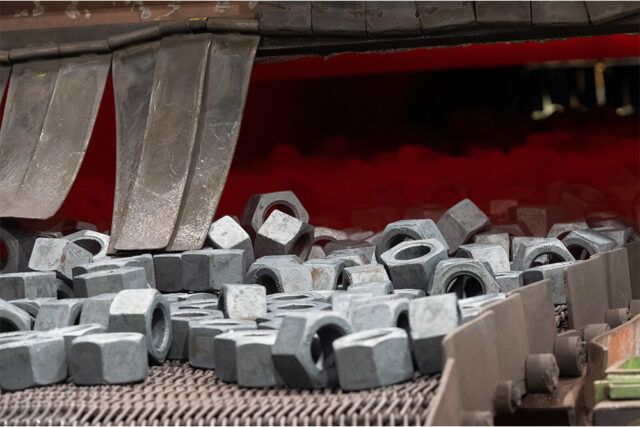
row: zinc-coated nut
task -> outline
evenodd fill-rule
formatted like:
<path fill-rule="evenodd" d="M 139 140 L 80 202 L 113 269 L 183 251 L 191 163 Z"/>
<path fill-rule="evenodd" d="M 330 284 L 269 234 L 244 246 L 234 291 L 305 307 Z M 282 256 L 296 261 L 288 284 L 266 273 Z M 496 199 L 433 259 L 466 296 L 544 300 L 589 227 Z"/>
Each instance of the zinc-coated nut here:
<path fill-rule="evenodd" d="M 29 261 L 29 269 L 36 271 L 55 271 L 60 277 L 71 280 L 73 276 L 72 271 L 73 268 L 91 262 L 93 258 L 93 254 L 68 240 L 64 239 L 38 238 L 35 242 Z"/>
<path fill-rule="evenodd" d="M 80 275 L 74 277 L 73 282 L 74 295 L 79 298 L 88 298 L 103 294 L 117 293 L 126 289 L 144 289 L 149 288 L 146 275 L 144 268 L 138 267 L 126 267 L 122 268 L 97 271 Z"/>
<path fill-rule="evenodd" d="M 105 333 L 84 335 L 73 340 L 71 345 L 69 367 L 72 383 L 80 385 L 100 385 L 123 384 L 143 381 L 147 377 L 148 367 L 147 346 L 145 336 L 140 333 Z"/>
<path fill-rule="evenodd" d="M 129 257 L 111 257 L 87 264 L 78 265 L 72 269 L 74 277 L 79 275 L 102 270 L 108 270 L 126 267 L 143 267 L 146 272 L 147 282 L 151 288 L 156 288 L 155 273 L 153 256 L 150 254 L 143 254 Z"/>
<path fill-rule="evenodd" d="M 363 283 L 352 285 L 347 288 L 347 293 L 362 293 L 368 295 L 375 296 L 388 295 L 394 293 L 393 285 L 390 280 L 377 282 Z"/>
<path fill-rule="evenodd" d="M 508 254 L 501 245 L 497 244 L 484 243 L 476 243 L 470 244 L 461 245 L 454 255 L 459 258 L 466 258 L 475 259 L 489 264 L 493 272 L 497 274 L 510 271 L 510 266 Z"/>
<path fill-rule="evenodd" d="M 161 294 L 156 289 L 134 289 L 119 292 L 113 300 L 110 306 L 109 317 L 109 332 L 134 332 L 143 334 L 146 338 L 147 350 L 151 361 L 161 363 L 165 360 L 172 341 L 172 332 L 169 305 Z"/>
<path fill-rule="evenodd" d="M 439 262 L 435 269 L 430 288 L 430 294 L 435 295 L 453 292 L 461 299 L 480 295 L 500 292 L 499 286 L 488 269 L 486 264 L 477 260 L 457 258 L 451 258 Z"/>
<path fill-rule="evenodd" d="M 324 311 L 331 310 L 332 306 L 329 304 L 317 301 L 305 301 L 303 302 L 281 302 L 283 303 L 269 305 L 269 309 L 270 313 L 274 314 L 283 313 L 295 313 L 311 311 Z"/>
<path fill-rule="evenodd" d="M 420 298 L 426 296 L 426 294 L 424 290 L 418 289 L 404 288 L 406 289 L 394 289 L 394 294 L 400 297 L 403 297 L 409 299 Z"/>
<path fill-rule="evenodd" d="M 614 249 L 618 246 L 617 242 L 613 239 L 602 233 L 595 230 L 587 229 L 582 230 L 576 230 L 572 231 L 565 236 L 562 241 L 574 258 L 581 260 L 587 259 L 596 254 Z"/>
<path fill-rule="evenodd" d="M 86 250 L 92 254 L 94 260 L 97 260 L 106 257 L 110 241 L 110 236 L 108 235 L 91 230 L 81 230 L 74 233 L 62 237 L 72 242 Z"/>
<path fill-rule="evenodd" d="M 53 329 L 43 333 L 52 336 L 59 336 L 64 339 L 67 357 L 69 358 L 71 351 L 71 345 L 73 340 L 78 337 L 83 335 L 103 333 L 107 331 L 105 326 L 97 324 L 82 324 L 76 325 Z"/>
<path fill-rule="evenodd" d="M 0 248 L 4 251 L 6 258 L 0 262 L 0 273 L 10 273 L 24 271 L 27 269 L 28 264 L 35 240 L 33 235 L 29 233 L 16 223 L 9 223 L 3 219 L 3 223 L 0 227 Z"/>
<path fill-rule="evenodd" d="M 321 388 L 334 386 L 337 381 L 337 376 L 333 351 L 333 344 L 334 340 L 344 335 L 351 333 L 352 329 L 348 321 L 344 318 L 332 312 L 314 311 L 305 313 L 293 314 L 284 318 L 278 333 L 272 352 L 273 361 L 277 371 L 287 386 L 294 388 Z M 316 334 L 320 341 L 320 346 L 314 346 L 313 341 Z"/>
<path fill-rule="evenodd" d="M 501 300 L 506 298 L 505 293 L 495 293 L 491 294 L 482 295 L 458 300 L 458 305 L 460 310 L 462 322 L 463 323 L 467 322 L 477 317 L 485 306 L 491 304 L 496 301 Z"/>
<path fill-rule="evenodd" d="M 0 299 L 0 333 L 9 332 L 31 330 L 33 321 L 30 315 L 25 311 L 10 303 Z"/>
<path fill-rule="evenodd" d="M 260 257 L 270 255 L 280 255 L 293 254 L 304 260 L 308 256 L 313 240 L 313 226 L 299 220 L 278 210 L 274 210 L 269 216 L 257 232 L 254 245 L 254 252 L 256 257 Z"/>
<path fill-rule="evenodd" d="M 441 371 L 443 365 L 442 360 L 442 348 L 441 343 L 444 337 L 460 324 L 460 314 L 458 306 L 458 299 L 455 294 L 445 294 L 413 299 L 409 303 L 409 325 L 413 354 L 419 371 L 424 374 L 431 374 Z"/>
<path fill-rule="evenodd" d="M 404 242 L 397 245 L 382 254 L 380 258 L 382 263 L 386 266 L 393 282 L 394 288 L 412 288 L 419 289 L 425 292 L 429 292 L 429 285 L 437 264 L 442 260 L 447 259 L 447 250 L 438 239 L 425 239 Z"/>
<path fill-rule="evenodd" d="M 384 266 L 379 264 L 369 264 L 360 266 L 346 267 L 343 271 L 343 288 L 348 289 L 350 286 L 368 283 L 389 281 L 389 277 Z"/>
<path fill-rule="evenodd" d="M 258 231 L 266 220 L 268 215 L 272 210 L 277 209 L 290 215 L 303 222 L 309 222 L 309 215 L 304 207 L 295 194 L 289 191 L 276 192 L 252 195 L 247 201 L 241 219 L 241 224 L 251 235 L 255 236 Z"/>
<path fill-rule="evenodd" d="M 503 248 L 507 255 L 510 260 L 510 236 L 508 232 L 505 231 L 493 230 L 494 229 L 474 235 L 473 242 L 480 244 L 498 244 Z"/>
<path fill-rule="evenodd" d="M 326 245 L 324 249 L 327 254 L 327 258 L 332 258 L 343 259 L 349 266 L 349 260 L 357 264 L 354 265 L 372 264 L 377 264 L 376 252 L 376 246 L 372 244 L 364 242 L 350 243 L 347 241 L 342 241 L 338 242 L 331 242 Z M 359 263 L 361 259 L 362 264 Z"/>
<path fill-rule="evenodd" d="M 350 334 L 337 339 L 333 343 L 339 382 L 342 390 L 361 390 L 389 385 L 407 381 L 413 377 L 414 372 L 409 343 L 409 339 L 405 330 L 394 327 L 390 327 L 363 331 Z"/>
<path fill-rule="evenodd" d="M 523 271 L 534 267 L 539 258 L 544 256 L 548 258 L 550 264 L 559 262 L 576 261 L 573 256 L 562 242 L 555 238 L 541 238 L 522 241 L 514 254 L 512 266 L 512 270 Z"/>
<path fill-rule="evenodd" d="M 359 304 L 354 305 L 350 312 L 349 319 L 355 332 L 373 329 L 387 328 L 396 327 L 408 330 L 409 326 L 408 312 L 409 308 L 409 300 L 404 298 L 391 299 L 371 301 L 367 303 Z"/>
<path fill-rule="evenodd" d="M 569 232 L 576 230 L 580 230 L 590 228 L 585 221 L 574 221 L 572 222 L 558 223 L 554 223 L 549 230 L 546 236 L 548 238 L 556 238 L 561 239 L 565 237 Z"/>
<path fill-rule="evenodd" d="M 201 250 L 187 251 L 182 253 L 182 271 L 183 289 L 190 291 L 214 291 L 219 290 L 222 285 L 226 283 L 235 283 L 242 282 L 244 277 L 244 254 L 242 250 L 230 249 L 216 249 L 206 248 Z"/>
<path fill-rule="evenodd" d="M 157 289 L 162 292 L 177 292 L 181 291 L 183 286 L 182 275 L 182 253 L 163 253 L 153 255 L 155 279 Z"/>
<path fill-rule="evenodd" d="M 101 325 L 107 329 L 109 328 L 110 307 L 117 294 L 103 294 L 86 299 L 80 317 L 80 324 L 97 324 Z"/>
<path fill-rule="evenodd" d="M 274 262 L 263 262 L 264 258 L 260 258 L 250 267 L 245 277 L 245 282 L 258 284 L 262 286 L 266 289 L 267 294 L 280 293 L 278 292 L 294 293 L 310 291 L 313 289 L 312 278 L 310 271 L 307 267 L 299 263 L 290 262 L 283 260 L 277 260 Z"/>
<path fill-rule="evenodd" d="M 54 384 L 63 381 L 67 376 L 67 364 L 64 339 L 62 337 L 36 334 L 32 334 L 18 339 L 10 339 L 0 343 L 0 387 L 4 390 L 20 390 L 32 387 Z"/>
<path fill-rule="evenodd" d="M 222 287 L 219 297 L 219 310 L 223 311 L 226 318 L 239 319 L 247 319 L 251 320 L 267 313 L 267 306 L 266 291 L 265 286 L 248 284 L 224 284 Z"/>
<path fill-rule="evenodd" d="M 339 291 L 331 297 L 332 310 L 344 317 L 348 319 L 350 316 L 350 312 L 352 304 L 357 300 L 367 300 L 374 296 L 372 293 L 351 293 L 347 292 Z"/>
<path fill-rule="evenodd" d="M 632 242 L 637 240 L 637 237 L 633 228 L 628 227 L 615 229 L 616 228 L 608 228 L 604 227 L 602 228 L 597 228 L 594 230 L 598 231 L 612 239 L 616 242 L 618 246 L 622 246 L 627 243 Z"/>
<path fill-rule="evenodd" d="M 211 224 L 208 233 L 208 241 L 215 249 L 234 249 L 244 251 L 244 270 L 248 269 L 255 259 L 254 257 L 253 246 L 250 236 L 242 227 L 239 223 L 229 216 L 223 216 Z"/>
<path fill-rule="evenodd" d="M 85 299 L 65 299 L 63 300 L 52 300 L 43 304 L 39 311 L 34 324 L 34 330 L 39 331 L 48 331 L 52 329 L 75 325 L 79 323 L 82 310 Z"/>
<path fill-rule="evenodd" d="M 188 360 L 189 356 L 188 341 L 189 343 L 189 323 L 194 320 L 210 320 L 219 319 L 216 312 L 204 310 L 180 310 L 171 314 L 171 345 L 167 357 L 170 360 Z"/>
<path fill-rule="evenodd" d="M 350 249 L 348 250 L 337 250 L 331 253 L 327 253 L 326 259 L 335 259 L 340 260 L 344 262 L 346 267 L 349 267 L 370 264 L 370 260 L 361 252 Z"/>
<path fill-rule="evenodd" d="M 403 242 L 416 240 L 435 239 L 439 241 L 448 252 L 448 246 L 445 239 L 436 225 L 431 219 L 409 219 L 394 222 L 387 225 L 381 235 L 376 246 L 376 254 L 379 258 L 385 252 Z"/>
<path fill-rule="evenodd" d="M 334 241 L 338 241 L 347 240 L 348 236 L 346 232 L 339 230 L 327 227 L 315 227 L 314 231 L 314 235 L 313 244 L 315 245 L 324 246 L 327 242 Z"/>
<path fill-rule="evenodd" d="M 188 353 L 190 365 L 200 368 L 209 369 L 215 369 L 215 337 L 225 332 L 243 330 L 255 330 L 257 326 L 255 321 L 235 319 L 207 319 L 203 320 L 197 319 L 189 322 L 188 345 Z"/>
<path fill-rule="evenodd" d="M 236 330 L 218 335 L 214 338 L 216 375 L 221 380 L 227 382 L 240 382 L 248 387 L 269 387 L 283 384 L 274 368 L 271 353 L 276 337 L 276 330 Z"/>
<path fill-rule="evenodd" d="M 475 204 L 468 199 L 464 199 L 447 210 L 437 222 L 437 227 L 445 238 L 449 247 L 449 253 L 455 252 L 459 246 L 470 241 L 474 234 L 485 230 L 489 228 L 491 224 L 489 219 Z"/>
<path fill-rule="evenodd" d="M 520 271 L 507 271 L 509 272 L 498 273 L 494 275 L 494 277 L 499 286 L 501 292 L 508 292 L 514 289 L 524 286 L 524 272 Z"/>
<path fill-rule="evenodd" d="M 322 247 L 319 245 L 314 244 L 311 248 L 309 253 L 307 257 L 307 260 L 318 260 L 325 259 L 326 255 Z"/>
<path fill-rule="evenodd" d="M 23 272 L 21 273 L 14 273 L 0 274 L 0 298 L 7 300 L 42 298 L 56 298 L 58 287 L 60 281 L 54 272 Z"/>
<path fill-rule="evenodd" d="M 312 281 L 312 288 L 317 291 L 324 290 L 336 290 L 342 283 L 342 275 L 343 271 L 346 266 L 346 261 L 339 259 L 313 259 L 305 262 L 304 264 L 308 269 L 311 275 Z"/>
<path fill-rule="evenodd" d="M 271 294 L 266 297 L 268 306 L 281 304 L 286 303 L 291 303 L 308 302 L 315 301 L 317 297 L 313 293 L 309 292 L 301 292 L 299 293 L 281 293 Z"/>
<path fill-rule="evenodd" d="M 549 279 L 552 285 L 553 293 L 553 300 L 554 304 L 566 304 L 567 301 L 565 279 L 565 268 L 575 263 L 573 262 L 562 262 L 558 263 L 548 264 L 531 268 L 523 272 L 523 284 L 526 285 L 545 279 Z"/>
<path fill-rule="evenodd" d="M 11 304 L 23 310 L 29 314 L 34 322 L 40 309 L 41 305 L 47 302 L 56 300 L 56 298 L 34 298 L 30 299 L 29 298 L 25 299 L 19 299 L 10 301 Z"/>

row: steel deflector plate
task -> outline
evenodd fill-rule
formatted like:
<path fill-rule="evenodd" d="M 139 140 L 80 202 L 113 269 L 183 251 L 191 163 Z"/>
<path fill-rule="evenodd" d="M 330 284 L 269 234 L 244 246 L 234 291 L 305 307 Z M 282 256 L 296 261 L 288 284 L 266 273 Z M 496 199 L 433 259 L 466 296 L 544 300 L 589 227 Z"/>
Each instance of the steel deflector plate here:
<path fill-rule="evenodd" d="M 211 34 L 173 36 L 162 39 L 156 59 L 154 80 L 140 161 L 136 175 L 124 213 L 120 232 L 115 243 L 115 250 L 160 249 L 166 247 L 173 233 L 189 171 L 196 133 Z"/>
<path fill-rule="evenodd" d="M 205 239 L 207 231 L 219 201 L 226 180 L 237 142 L 254 58 L 259 40 L 259 36 L 229 35 L 214 35 L 210 50 L 204 87 L 202 107 L 190 173 L 175 228 L 168 250 L 187 250 L 201 247 Z"/>
<path fill-rule="evenodd" d="M 0 103 L 4 95 L 6 85 L 9 79 L 9 77 L 11 73 L 11 66 L 9 65 L 1 65 L 0 68 Z"/>

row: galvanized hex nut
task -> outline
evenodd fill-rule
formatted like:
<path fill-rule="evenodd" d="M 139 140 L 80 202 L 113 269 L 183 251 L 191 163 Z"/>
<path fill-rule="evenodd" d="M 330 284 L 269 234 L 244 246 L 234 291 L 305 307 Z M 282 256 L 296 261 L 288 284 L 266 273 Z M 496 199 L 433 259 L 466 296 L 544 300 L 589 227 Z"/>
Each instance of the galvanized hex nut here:
<path fill-rule="evenodd" d="M 393 294 L 394 292 L 393 285 L 391 281 L 387 280 L 387 281 L 364 283 L 349 286 L 346 293 L 362 293 L 373 296 L 379 296 Z"/>
<path fill-rule="evenodd" d="M 495 244 L 484 244 L 477 243 L 473 244 L 469 244 L 461 245 L 454 255 L 459 258 L 466 258 L 475 259 L 487 263 L 491 266 L 491 270 L 495 273 L 501 273 L 510 271 L 510 266 L 508 254 L 501 245 Z"/>
<path fill-rule="evenodd" d="M 39 311 L 34 324 L 34 330 L 39 331 L 47 331 L 58 328 L 75 325 L 79 323 L 82 310 L 85 299 L 65 299 L 63 300 L 52 300 L 43 304 Z"/>
<path fill-rule="evenodd" d="M 197 319 L 189 322 L 188 345 L 188 357 L 190 365 L 198 368 L 211 369 L 215 369 L 215 337 L 225 332 L 243 330 L 255 330 L 257 327 L 256 322 L 251 320 L 229 319 Z"/>
<path fill-rule="evenodd" d="M 385 252 L 401 243 L 408 241 L 431 239 L 436 239 L 445 247 L 445 251 L 449 250 L 445 239 L 436 225 L 431 219 L 410 219 L 393 222 L 387 225 L 381 235 L 376 246 L 376 254 L 379 258 Z"/>
<path fill-rule="evenodd" d="M 241 219 L 241 225 L 248 231 L 250 235 L 255 236 L 267 218 L 270 212 L 275 209 L 292 216 L 305 223 L 309 222 L 309 215 L 302 204 L 294 193 L 289 191 L 276 192 L 252 195 L 248 200 L 245 206 Z"/>
<path fill-rule="evenodd" d="M 110 270 L 103 270 L 76 276 L 73 280 L 73 287 L 75 296 L 79 298 L 88 298 L 103 294 L 117 293 L 126 289 L 144 289 L 149 288 L 146 275 L 144 268 L 138 267 L 126 267 Z"/>
<path fill-rule="evenodd" d="M 12 304 L 0 299 L 0 333 L 31 330 L 32 324 L 32 317 L 25 311 Z"/>
<path fill-rule="evenodd" d="M 27 269 L 28 264 L 35 240 L 33 235 L 29 233 L 16 223 L 10 224 L 5 219 L 0 227 L 0 246 L 5 252 L 6 257 L 0 265 L 0 273 L 10 273 L 24 271 Z"/>
<path fill-rule="evenodd" d="M 304 292 L 312 290 L 312 277 L 308 268 L 302 264 L 284 261 L 272 262 L 266 263 L 260 262 L 262 258 L 253 263 L 245 277 L 245 282 L 250 283 L 255 283 L 265 287 L 267 294 L 283 292 L 292 293 Z"/>
<path fill-rule="evenodd" d="M 428 293 L 430 281 L 436 266 L 440 261 L 447 258 L 447 253 L 446 249 L 438 239 L 425 239 L 404 242 L 397 245 L 382 254 L 380 258 L 382 263 L 386 266 L 393 282 L 394 288 L 413 288 L 422 290 Z"/>
<path fill-rule="evenodd" d="M 308 312 L 306 313 L 293 314 L 284 318 L 272 351 L 272 358 L 277 371 L 287 386 L 295 388 L 319 388 L 330 387 L 336 384 L 337 376 L 333 351 L 333 344 L 334 340 L 344 335 L 351 333 L 352 329 L 348 321 L 344 318 L 331 312 Z M 313 346 L 314 336 L 318 337 L 320 341 L 320 346 Z"/>
<path fill-rule="evenodd" d="M 219 309 L 224 312 L 226 318 L 239 319 L 253 319 L 267 313 L 267 308 L 266 291 L 265 286 L 248 284 L 224 284 L 222 287 L 219 297 Z"/>
<path fill-rule="evenodd" d="M 443 366 L 441 342 L 445 336 L 460 324 L 460 315 L 458 305 L 458 300 L 455 294 L 444 294 L 414 299 L 409 302 L 409 323 L 413 354 L 419 371 L 424 374 L 431 374 L 441 371 Z"/>
<path fill-rule="evenodd" d="M 573 256 L 562 242 L 555 238 L 540 238 L 538 239 L 526 240 L 522 241 L 518 248 L 514 253 L 514 257 L 512 265 L 512 270 L 523 271 L 536 266 L 535 263 L 542 257 L 546 257 L 549 264 L 559 262 L 576 261 Z"/>
<path fill-rule="evenodd" d="M 530 284 L 545 279 L 549 279 L 553 288 L 553 296 L 554 304 L 566 304 L 567 300 L 566 294 L 565 277 L 565 270 L 567 266 L 574 264 L 574 262 L 560 262 L 538 266 L 524 271 L 523 276 L 523 281 L 524 285 Z"/>
<path fill-rule="evenodd" d="M 146 345 L 150 360 L 154 362 L 161 363 L 165 360 L 172 342 L 172 331 L 169 305 L 161 294 L 156 289 L 134 289 L 119 292 L 111 303 L 109 310 L 109 332 L 134 332 L 143 334 L 146 338 Z"/>
<path fill-rule="evenodd" d="M 277 304 L 273 304 L 269 305 L 269 309 L 270 313 L 274 314 L 287 313 L 295 313 L 311 311 L 320 311 L 331 310 L 332 306 L 330 304 L 318 301 L 304 301 L 300 302 L 284 302 Z"/>
<path fill-rule="evenodd" d="M 332 258 L 343 259 L 347 264 L 347 266 L 371 264 L 377 264 L 376 251 L 376 246 L 366 242 L 348 243 L 348 241 L 341 241 L 339 242 L 331 242 L 326 245 L 324 249 L 327 254 L 327 258 Z"/>
<path fill-rule="evenodd" d="M 266 297 L 267 301 L 267 306 L 276 305 L 285 303 L 289 303 L 310 302 L 316 301 L 317 296 L 310 292 L 302 292 L 300 293 L 281 293 L 271 294 Z"/>
<path fill-rule="evenodd" d="M 10 303 L 15 306 L 28 313 L 34 322 L 42 304 L 47 302 L 56 300 L 56 298 L 26 298 L 24 299 L 20 299 L 12 300 Z"/>
<path fill-rule="evenodd" d="M 585 221 L 573 221 L 575 222 L 559 223 L 554 223 L 549 230 L 546 237 L 551 238 L 556 238 L 561 239 L 567 235 L 570 231 L 590 228 Z"/>
<path fill-rule="evenodd" d="M 255 240 L 254 251 L 256 257 L 260 257 L 268 255 L 280 255 L 293 254 L 297 256 L 301 259 L 306 259 L 310 251 L 313 240 L 313 226 L 299 220 L 278 210 L 274 210 L 257 232 Z"/>
<path fill-rule="evenodd" d="M 244 386 L 253 387 L 269 387 L 283 384 L 274 368 L 271 353 L 276 338 L 276 330 L 236 330 L 218 335 L 214 338 L 215 346 L 215 356 L 216 376 L 226 382 L 242 381 Z"/>
<path fill-rule="evenodd" d="M 489 228 L 491 224 L 489 219 L 475 204 L 468 199 L 464 199 L 447 210 L 437 222 L 437 227 L 445 238 L 449 247 L 449 253 L 455 252 L 459 246 L 467 242 L 477 233 L 485 230 Z"/>
<path fill-rule="evenodd" d="M 511 271 L 495 274 L 494 277 L 500 288 L 500 292 L 507 292 L 520 287 L 524 286 L 524 272 L 520 271 Z"/>
<path fill-rule="evenodd" d="M 58 287 L 60 281 L 54 272 L 24 272 L 22 273 L 14 273 L 0 274 L 0 298 L 7 300 L 12 300 L 30 298 L 56 298 Z"/>
<path fill-rule="evenodd" d="M 79 385 L 100 385 L 123 384 L 143 381 L 147 377 L 148 367 L 147 346 L 145 336 L 139 333 L 106 333 L 85 335 L 77 338 L 72 341 L 70 353 L 69 369 L 72 382 Z"/>
<path fill-rule="evenodd" d="M 346 264 L 344 260 L 338 259 L 313 259 L 305 262 L 304 265 L 308 268 L 312 278 L 312 288 L 315 290 L 336 290 L 342 282 L 342 274 Z"/>
<path fill-rule="evenodd" d="M 201 250 L 187 251 L 182 253 L 182 267 L 183 289 L 191 291 L 196 291 L 219 290 L 222 285 L 226 283 L 235 283 L 242 282 L 244 277 L 244 253 L 242 250 L 230 249 L 216 249 L 206 248 Z"/>
<path fill-rule="evenodd" d="M 71 280 L 73 276 L 72 271 L 73 267 L 79 266 L 91 262 L 93 258 L 93 254 L 68 240 L 62 239 L 38 238 L 35 242 L 29 262 L 29 269 L 36 271 L 54 271 L 61 277 Z"/>
<path fill-rule="evenodd" d="M 163 253 L 153 255 L 155 279 L 157 289 L 162 292 L 181 292 L 183 287 L 182 276 L 182 253 Z"/>
<path fill-rule="evenodd" d="M 0 389 L 13 391 L 38 386 L 54 384 L 63 381 L 67 376 L 67 365 L 64 338 L 57 336 L 50 336 L 34 334 L 24 336 L 19 339 L 12 339 L 0 341 Z"/>
<path fill-rule="evenodd" d="M 347 240 L 348 236 L 346 232 L 340 230 L 334 229 L 327 227 L 314 227 L 314 237 L 313 244 L 321 247 L 328 242 L 334 241 L 338 241 Z"/>
<path fill-rule="evenodd" d="M 126 267 L 143 267 L 146 272 L 147 281 L 151 288 L 156 288 L 154 261 L 152 254 L 142 254 L 134 256 L 117 258 L 116 257 L 112 257 L 104 259 L 88 264 L 79 265 L 73 268 L 73 275 L 74 277 L 79 275 L 102 270 L 108 270 Z"/>
<path fill-rule="evenodd" d="M 353 293 L 339 291 L 332 295 L 331 300 L 332 310 L 344 317 L 348 319 L 350 317 L 350 313 L 351 307 L 354 302 L 358 300 L 368 300 L 375 295 L 371 293 L 359 293 L 361 292 Z"/>
<path fill-rule="evenodd" d="M 314 244 L 311 248 L 308 257 L 307 255 L 307 260 L 316 260 L 325 259 L 326 255 L 322 247 L 318 245 Z"/>
<path fill-rule="evenodd" d="M 110 236 L 108 235 L 91 230 L 83 230 L 64 236 L 63 238 L 68 240 L 88 251 L 92 254 L 94 260 L 100 259 L 106 257 L 110 241 Z"/>
<path fill-rule="evenodd" d="M 170 309 L 171 313 L 181 310 L 203 310 L 214 311 L 219 318 L 224 318 L 224 313 L 218 309 L 218 300 L 206 300 L 202 301 L 196 301 L 192 302 L 188 301 L 177 302 L 170 305 Z"/>
<path fill-rule="evenodd" d="M 413 377 L 414 372 L 408 336 L 405 330 L 394 327 L 388 327 L 363 331 L 347 335 L 337 339 L 333 343 L 339 382 L 342 390 L 361 390 L 395 384 L 409 380 Z"/>
<path fill-rule="evenodd" d="M 180 310 L 171 314 L 171 335 L 172 339 L 170 348 L 167 357 L 170 360 L 188 360 L 189 356 L 188 342 L 189 338 L 189 322 L 195 320 L 210 320 L 219 319 L 217 312 L 205 310 Z"/>
<path fill-rule="evenodd" d="M 426 295 L 425 291 L 418 289 L 407 288 L 403 289 L 394 289 L 394 295 L 406 298 L 410 300 L 411 299 L 425 297 Z"/>
<path fill-rule="evenodd" d="M 208 237 L 208 241 L 215 249 L 234 249 L 244 251 L 244 270 L 248 269 L 255 259 L 253 249 L 253 244 L 249 235 L 234 219 L 229 216 L 225 216 L 213 222 L 209 228 Z"/>
<path fill-rule="evenodd" d="M 500 292 L 500 288 L 488 268 L 487 264 L 477 260 L 457 258 L 451 258 L 439 262 L 436 266 L 429 292 L 431 295 L 435 295 L 453 292 L 461 299 L 480 295 Z"/>
<path fill-rule="evenodd" d="M 506 298 L 505 293 L 496 293 L 477 296 L 458 300 L 458 304 L 461 314 L 462 323 L 465 323 L 477 317 L 485 306 Z"/>
<path fill-rule="evenodd" d="M 369 264 L 360 266 L 346 267 L 343 271 L 343 283 L 342 281 L 343 288 L 347 289 L 353 285 L 376 282 L 382 282 L 389 281 L 389 277 L 386 270 L 383 265 L 377 264 Z"/>
<path fill-rule="evenodd" d="M 396 299 L 376 300 L 367 303 L 357 304 L 351 309 L 349 319 L 355 332 L 373 329 L 397 327 L 409 330 L 408 318 L 409 300 L 404 298 L 394 298 Z"/>
<path fill-rule="evenodd" d="M 108 329 L 109 327 L 110 307 L 117 294 L 101 294 L 91 298 L 87 298 L 84 304 L 80 317 L 80 324 L 98 324 Z"/>
<path fill-rule="evenodd" d="M 346 250 L 337 250 L 326 255 L 326 259 L 335 259 L 340 260 L 344 262 L 346 267 L 365 265 L 370 264 L 370 261 L 362 252 L 350 249 Z"/>
<path fill-rule="evenodd" d="M 565 236 L 562 241 L 567 248 L 569 252 L 573 255 L 575 259 L 584 260 L 589 258 L 595 254 L 614 249 L 618 246 L 616 241 L 603 233 L 589 229 L 585 229 L 583 230 L 576 230 L 572 231 Z"/>
<path fill-rule="evenodd" d="M 491 230 L 486 232 L 476 234 L 473 239 L 474 243 L 483 244 L 498 244 L 503 248 L 507 255 L 509 260 L 510 248 L 510 236 L 508 232 Z"/>
<path fill-rule="evenodd" d="M 80 336 L 91 334 L 97 334 L 106 332 L 106 327 L 98 324 L 82 324 L 76 325 L 53 329 L 43 333 L 49 336 L 58 336 L 64 339 L 67 357 L 69 358 L 71 351 L 71 344 L 74 339 Z"/>

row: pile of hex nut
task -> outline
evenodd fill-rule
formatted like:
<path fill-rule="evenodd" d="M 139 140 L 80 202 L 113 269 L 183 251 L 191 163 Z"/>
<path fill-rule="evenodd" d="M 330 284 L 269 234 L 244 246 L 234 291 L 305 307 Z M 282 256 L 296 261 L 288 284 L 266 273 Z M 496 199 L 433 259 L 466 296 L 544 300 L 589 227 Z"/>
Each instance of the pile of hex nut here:
<path fill-rule="evenodd" d="M 2 225 L 0 234 L 9 256 L 0 275 L 0 389 L 11 391 L 69 381 L 79 385 L 120 384 L 144 381 L 150 365 L 162 364 L 166 360 L 182 360 L 197 368 L 214 369 L 219 379 L 246 387 L 285 387 L 307 389 L 339 386 L 345 390 L 367 389 L 407 381 L 417 374 L 432 375 L 442 371 L 442 337 L 510 290 L 546 278 L 554 284 L 554 304 L 566 304 L 562 270 L 569 264 L 637 238 L 633 230 L 620 223 L 590 229 L 585 222 L 546 224 L 550 216 L 519 212 L 519 222 L 492 226 L 488 217 L 467 198 L 444 211 L 436 222 L 431 219 L 407 219 L 391 223 L 378 233 L 352 229 L 344 231 L 311 226 L 307 211 L 291 191 L 252 195 L 240 220 L 227 215 L 212 223 L 203 249 L 176 253 L 108 255 L 109 235 L 86 229 L 67 235 L 56 232 L 29 234 L 15 225 Z M 524 235 L 538 229 L 545 235 Z"/>

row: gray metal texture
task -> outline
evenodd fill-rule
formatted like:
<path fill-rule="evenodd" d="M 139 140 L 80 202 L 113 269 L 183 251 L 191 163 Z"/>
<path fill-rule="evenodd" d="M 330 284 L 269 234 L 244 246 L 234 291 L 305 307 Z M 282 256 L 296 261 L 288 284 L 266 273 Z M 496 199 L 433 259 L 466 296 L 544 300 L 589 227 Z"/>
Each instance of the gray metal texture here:
<path fill-rule="evenodd" d="M 605 322 L 605 313 L 608 308 L 608 295 L 606 282 L 607 278 L 607 270 L 605 258 L 597 256 L 567 267 L 565 271 L 567 294 L 567 304 L 569 319 L 569 327 L 572 329 L 582 329 L 588 324 Z"/>
<path fill-rule="evenodd" d="M 5 89 L 11 73 L 11 65 L 9 65 L 3 64 L 5 65 L 0 65 L 0 100 L 4 95 Z"/>
<path fill-rule="evenodd" d="M 74 181 L 83 159 L 94 125 L 110 65 L 111 55 L 86 55 L 56 60 L 28 62 L 14 66 L 13 77 L 10 82 L 7 104 L 12 107 L 6 110 L 0 135 L 0 181 L 3 185 L 0 194 L 0 216 L 45 219 L 53 216 L 63 202 Z"/>
<path fill-rule="evenodd" d="M 522 304 L 524 309 L 526 332 L 529 342 L 529 349 L 531 353 L 552 353 L 556 335 L 556 328 L 553 304 L 553 292 L 550 280 L 543 280 L 511 291 L 509 294 L 518 294 L 522 296 L 522 300 L 527 302 Z"/>

